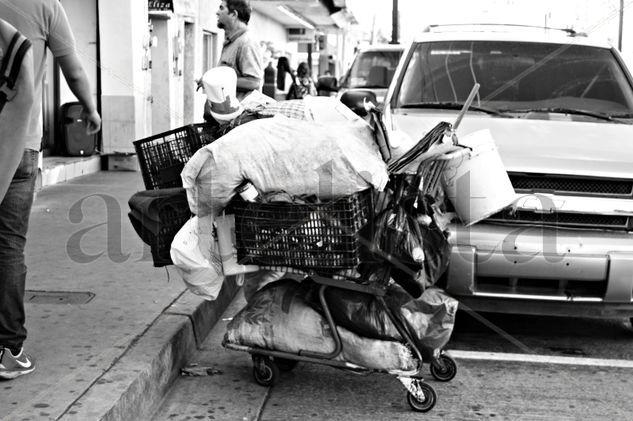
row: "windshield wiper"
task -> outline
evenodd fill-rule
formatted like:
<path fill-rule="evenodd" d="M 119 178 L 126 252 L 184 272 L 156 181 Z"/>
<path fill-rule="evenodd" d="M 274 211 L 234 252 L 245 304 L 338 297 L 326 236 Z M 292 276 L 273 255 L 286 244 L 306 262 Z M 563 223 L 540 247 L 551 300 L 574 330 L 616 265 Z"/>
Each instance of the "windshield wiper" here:
<path fill-rule="evenodd" d="M 587 110 L 568 108 L 560 107 L 544 107 L 542 108 L 535 108 L 527 109 L 511 110 L 511 112 L 524 113 L 536 112 L 551 113 L 570 114 L 587 116 L 602 120 L 613 122 L 627 124 L 619 120 L 610 115 L 591 111 Z"/>
<path fill-rule="evenodd" d="M 462 109 L 464 105 L 463 103 L 455 102 L 422 102 L 418 103 L 411 103 L 403 104 L 401 108 L 422 108 L 445 109 Z M 510 118 L 514 118 L 514 117 L 494 108 L 471 105 L 468 110 L 483 112 L 489 114 L 501 117 Z"/>

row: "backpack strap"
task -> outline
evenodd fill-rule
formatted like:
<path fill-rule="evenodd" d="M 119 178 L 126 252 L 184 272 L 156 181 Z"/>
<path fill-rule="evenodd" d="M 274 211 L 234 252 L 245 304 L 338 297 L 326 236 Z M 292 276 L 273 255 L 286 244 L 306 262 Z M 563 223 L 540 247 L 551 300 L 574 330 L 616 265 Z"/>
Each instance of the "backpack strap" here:
<path fill-rule="evenodd" d="M 31 46 L 31 42 L 17 31 L 13 36 L 0 66 L 0 113 L 5 104 L 13 99 L 17 93 L 15 87 L 24 57 Z"/>

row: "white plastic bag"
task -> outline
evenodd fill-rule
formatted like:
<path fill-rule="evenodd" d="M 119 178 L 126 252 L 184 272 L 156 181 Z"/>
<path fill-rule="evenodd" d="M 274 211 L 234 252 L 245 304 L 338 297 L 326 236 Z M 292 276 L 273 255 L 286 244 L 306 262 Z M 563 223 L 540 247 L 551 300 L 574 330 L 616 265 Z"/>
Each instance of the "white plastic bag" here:
<path fill-rule="evenodd" d="M 216 243 L 213 237 L 213 216 L 193 217 L 187 221 L 174 237 L 171 246 L 170 254 L 176 269 L 191 292 L 211 301 L 216 299 L 224 281 L 222 266 Z"/>
<path fill-rule="evenodd" d="M 235 128 L 214 142 L 198 150 L 184 167 L 181 176 L 192 212 L 200 217 L 208 214 L 219 215 L 235 193 L 236 189 L 246 178 L 261 192 L 284 191 L 291 195 L 316 195 L 323 200 L 352 194 L 372 186 L 381 192 L 388 180 L 388 172 L 368 127 L 364 122 L 328 123 L 300 120 L 278 115 L 272 118 L 255 120 Z"/>

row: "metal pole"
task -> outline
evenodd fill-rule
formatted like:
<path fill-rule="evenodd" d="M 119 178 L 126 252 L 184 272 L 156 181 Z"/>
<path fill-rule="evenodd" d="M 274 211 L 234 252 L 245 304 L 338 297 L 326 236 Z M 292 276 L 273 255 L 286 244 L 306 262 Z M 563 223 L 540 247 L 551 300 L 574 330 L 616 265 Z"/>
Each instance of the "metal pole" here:
<path fill-rule="evenodd" d="M 618 43 L 618 47 L 619 51 L 622 51 L 622 43 L 623 25 L 624 5 L 624 0 L 620 0 L 619 19 L 619 28 Z"/>
<path fill-rule="evenodd" d="M 399 39 L 398 28 L 399 24 L 398 19 L 398 0 L 393 0 L 392 13 L 392 35 L 391 44 L 398 44 L 398 37 Z"/>

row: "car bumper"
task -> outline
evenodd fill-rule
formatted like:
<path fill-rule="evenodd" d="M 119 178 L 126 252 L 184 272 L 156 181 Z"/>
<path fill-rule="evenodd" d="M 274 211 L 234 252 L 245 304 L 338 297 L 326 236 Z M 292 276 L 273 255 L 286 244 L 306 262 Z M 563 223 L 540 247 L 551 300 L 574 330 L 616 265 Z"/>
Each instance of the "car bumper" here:
<path fill-rule="evenodd" d="M 629 307 L 633 302 L 633 234 L 626 232 L 591 230 L 562 230 L 553 228 L 512 226 L 481 223 L 469 227 L 451 226 L 449 240 L 453 246 L 447 276 L 446 291 L 458 297 L 469 298 L 468 302 L 488 302 L 493 308 L 496 302 L 550 302 L 553 307 L 558 303 L 595 304 L 601 307 L 608 305 Z M 535 312 L 549 314 L 553 311 Z M 474 297 L 483 299 L 474 301 Z"/>

